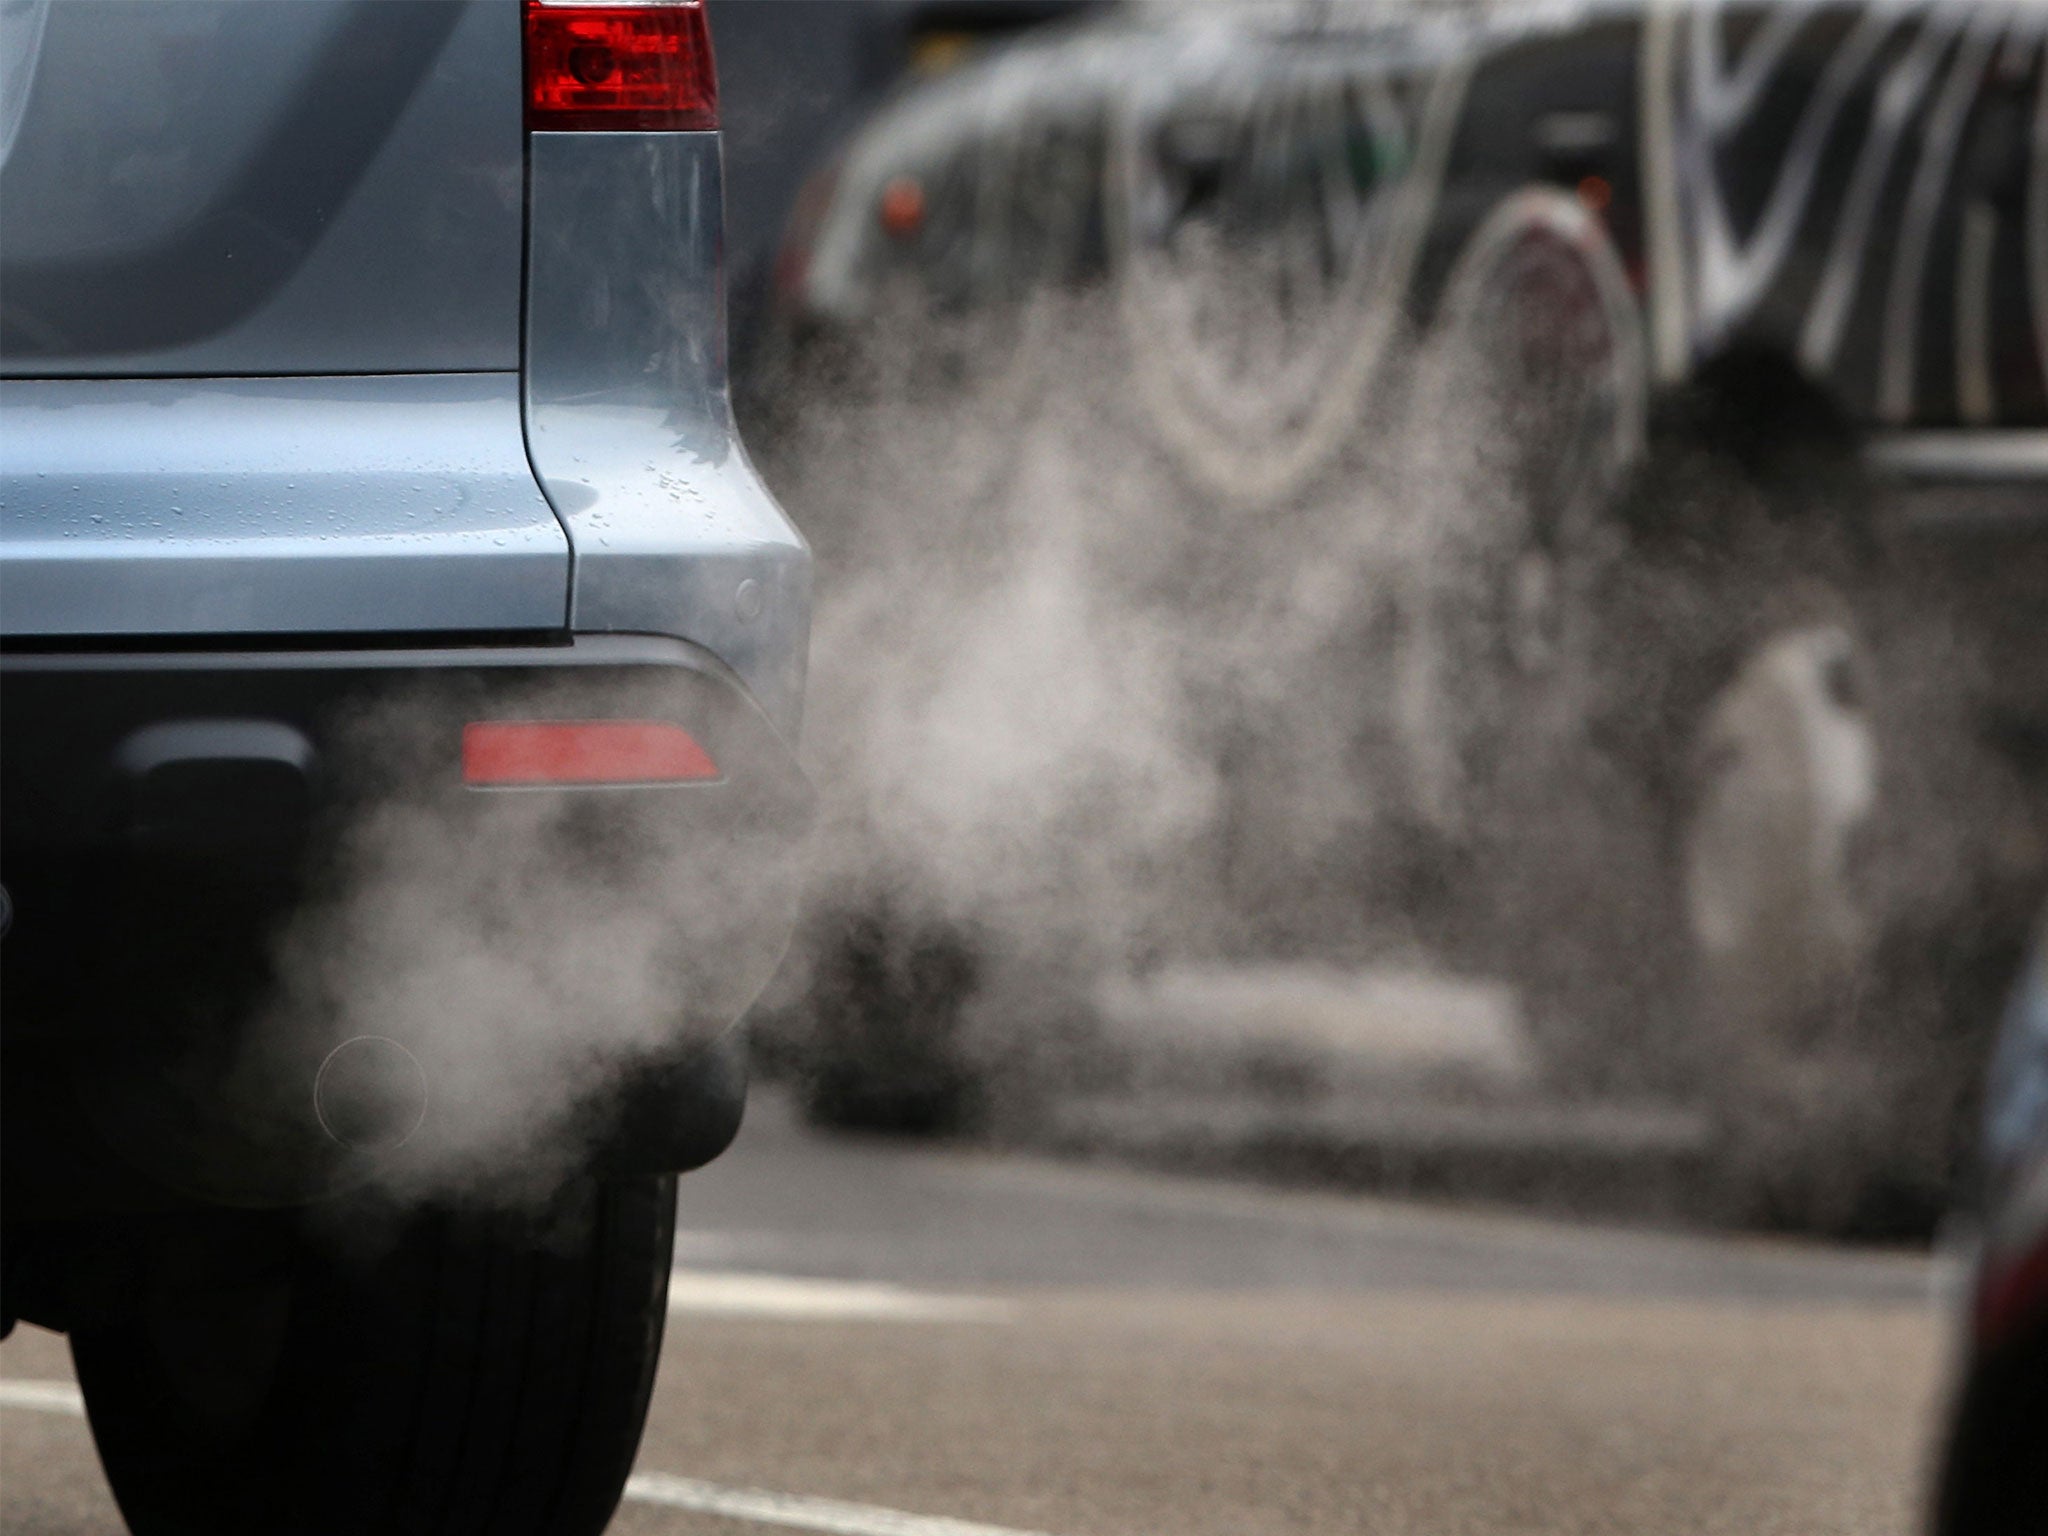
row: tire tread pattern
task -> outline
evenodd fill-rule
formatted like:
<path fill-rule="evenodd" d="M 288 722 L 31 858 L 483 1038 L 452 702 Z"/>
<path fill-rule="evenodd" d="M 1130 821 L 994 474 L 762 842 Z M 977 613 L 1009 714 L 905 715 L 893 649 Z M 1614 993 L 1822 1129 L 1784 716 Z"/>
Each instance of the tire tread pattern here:
<path fill-rule="evenodd" d="M 228 1426 L 194 1413 L 161 1344 L 167 1315 L 175 1327 L 182 1298 L 174 1295 L 126 1323 L 75 1335 L 72 1349 L 108 1480 L 135 1536 L 573 1536 L 598 1536 L 610 1519 L 637 1450 L 661 1346 L 674 1222 L 674 1178 L 667 1176 L 572 1190 L 541 1223 L 528 1216 L 424 1213 L 368 1254 L 310 1238 L 303 1240 L 283 1346 L 262 1400 Z"/>

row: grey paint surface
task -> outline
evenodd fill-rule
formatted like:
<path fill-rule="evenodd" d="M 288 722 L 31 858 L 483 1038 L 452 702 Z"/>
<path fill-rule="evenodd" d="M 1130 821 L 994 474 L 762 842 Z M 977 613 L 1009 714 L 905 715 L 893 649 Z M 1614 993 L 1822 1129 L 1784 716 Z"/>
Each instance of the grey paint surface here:
<path fill-rule="evenodd" d="M 509 0 L 424 4 L 315 0 L 257 4 L 226 0 L 55 0 L 22 76 L 24 113 L 0 173 L 0 367 L 13 376 L 513 370 L 518 364 L 523 157 L 519 6 Z"/>
<path fill-rule="evenodd" d="M 720 167 L 718 137 L 710 133 L 589 134 L 538 133 L 531 136 L 526 424 L 532 464 L 575 550 L 571 624 L 576 631 L 667 633 L 700 644 L 733 668 L 786 737 L 796 730 L 809 633 L 810 560 L 806 545 L 757 476 L 735 433 L 729 405 L 719 264 Z"/>
<path fill-rule="evenodd" d="M 55 0 L 41 33 L 21 129 L 0 172 L 0 372 L 0 631 L 10 636 L 255 634 L 556 629 L 672 635 L 701 644 L 733 668 L 784 734 L 795 733 L 808 642 L 809 552 L 745 459 L 726 398 L 719 138 L 714 134 L 534 134 L 529 194 L 520 104 L 519 7 L 507 0 L 421 5 L 315 0 L 289 5 Z M 522 240 L 532 259 L 521 357 Z"/>
<path fill-rule="evenodd" d="M 566 620 L 569 546 L 523 459 L 516 374 L 238 380 L 10 381 L 0 387 L 0 632 L 8 636 L 254 634 L 559 629 Z"/>

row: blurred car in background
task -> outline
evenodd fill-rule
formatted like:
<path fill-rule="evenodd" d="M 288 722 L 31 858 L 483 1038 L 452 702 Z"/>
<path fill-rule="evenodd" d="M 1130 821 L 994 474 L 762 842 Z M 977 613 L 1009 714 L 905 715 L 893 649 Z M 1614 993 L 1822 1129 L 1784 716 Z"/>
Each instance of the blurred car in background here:
<path fill-rule="evenodd" d="M 2006 1012 L 1993 1063 L 1984 1126 L 1979 1248 L 1968 1294 L 1963 1347 L 1936 1501 L 1935 1536 L 2027 1536 L 2048 1528 L 2048 942 L 2039 943 Z"/>
<path fill-rule="evenodd" d="M 742 370 L 763 321 L 782 235 L 801 187 L 824 149 L 845 140 L 901 85 L 959 67 L 989 48 L 1031 28 L 1102 5 L 1104 0 L 730 0 L 710 0 L 707 7 L 728 102 L 722 127 L 726 177 L 726 242 L 729 324 Z"/>
<path fill-rule="evenodd" d="M 806 194 L 781 260 L 775 333 L 789 386 L 822 376 L 841 397 L 899 398 L 938 417 L 917 486 L 975 509 L 1003 493 L 1025 427 L 1057 399 L 1170 472 L 1235 561 L 1286 539 L 1344 538 L 1300 508 L 1380 496 L 1400 593 L 1366 676 L 1390 677 L 1403 842 L 1353 862 L 1418 867 L 1452 889 L 1429 932 L 1456 965 L 1518 979 L 1561 1092 L 1652 1083 L 1713 1105 L 1735 1208 L 1747 1218 L 1870 1230 L 1930 1220 L 1953 1173 L 1983 1048 L 1984 999 L 2005 986 L 2042 887 L 2048 634 L 2048 17 L 2029 4 L 1696 3 L 1674 5 L 1137 7 L 1035 37 L 906 91 L 867 125 Z M 966 1081 L 914 956 L 959 946 L 859 919 L 845 969 L 868 980 L 816 1005 L 808 1048 L 826 1117 L 944 1122 Z M 886 511 L 862 526 L 807 525 L 829 563 L 884 548 L 914 587 L 916 553 L 875 534 Z"/>

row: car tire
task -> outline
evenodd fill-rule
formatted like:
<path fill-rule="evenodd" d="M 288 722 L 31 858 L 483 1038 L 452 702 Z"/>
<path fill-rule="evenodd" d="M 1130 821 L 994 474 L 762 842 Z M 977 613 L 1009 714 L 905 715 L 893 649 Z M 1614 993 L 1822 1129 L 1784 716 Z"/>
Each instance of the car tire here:
<path fill-rule="evenodd" d="M 2002 868 L 1998 849 L 2028 814 L 2018 778 L 1986 748 L 1968 689 L 1967 642 L 1949 619 L 1920 603 L 1883 558 L 1852 558 L 1816 527 L 1770 533 L 1719 581 L 1694 577 L 1687 606 L 1716 637 L 1691 649 L 1692 684 L 1664 709 L 1679 756 L 1667 768 L 1671 892 L 1683 962 L 1674 1014 L 1688 1034 L 1675 1055 L 1714 1113 L 1720 1136 L 1717 1195 L 1725 1215 L 1745 1224 L 1885 1237 L 1925 1234 L 1954 1195 L 1999 999 L 2021 955 L 2032 887 Z"/>
<path fill-rule="evenodd" d="M 1781 609 L 1729 648 L 1720 680 L 1681 738 L 1673 816 L 1673 880 L 1685 958 L 1682 1014 L 1692 1031 L 1693 1077 L 1704 1086 L 1722 1132 L 1720 1183 L 1736 1214 L 1774 1225 L 1839 1227 L 1852 1220 L 1860 1182 L 1875 1174 L 1885 1107 L 1884 1060 L 1850 1029 L 1859 989 L 1869 982 L 1881 920 L 1872 853 L 1880 844 L 1882 750 L 1873 693 L 1875 667 L 1852 602 L 1837 584 L 1816 582 L 1801 594 L 1748 606 Z"/>
<path fill-rule="evenodd" d="M 1640 776 L 1601 742 L 1602 589 L 1625 563 L 1629 537 L 1621 502 L 1645 455 L 1649 401 L 1642 326 L 1621 260 L 1601 222 L 1565 192 L 1533 186 L 1502 197 L 1464 239 L 1441 292 L 1408 389 L 1404 485 L 1411 527 L 1394 650 L 1394 734 L 1403 771 L 1402 811 L 1443 868 L 1455 872 L 1428 941 L 1459 967 L 1515 979 L 1550 1083 L 1566 1092 L 1636 1091 L 1653 1074 L 1656 1044 L 1642 1029 L 1673 969 L 1662 902 L 1659 807 Z"/>
<path fill-rule="evenodd" d="M 1446 283 L 1416 369 L 1409 408 L 1408 510 L 1416 520 L 1399 657 L 1400 725 L 1408 750 L 1411 809 L 1451 837 L 1466 832 L 1504 780 L 1572 746 L 1586 710 L 1593 648 L 1592 597 L 1624 542 L 1613 504 L 1644 452 L 1648 391 L 1642 327 L 1620 257 L 1601 223 L 1572 197 L 1538 186 L 1506 196 L 1467 239 Z"/>
<path fill-rule="evenodd" d="M 1969 627 L 1917 589 L 1873 536 L 1868 492 L 1817 405 L 1769 371 L 1706 381 L 1687 399 L 1660 403 L 1654 437 L 1639 325 L 1621 266 L 1597 221 L 1563 194 L 1536 188 L 1509 196 L 1479 225 L 1450 274 L 1411 397 L 1418 442 L 1443 443 L 1446 421 L 1470 427 L 1422 464 L 1410 505 L 1432 513 L 1419 534 L 1399 666 L 1412 813 L 1469 879 L 1447 946 L 1461 964 L 1518 981 L 1548 1076 L 1559 1091 L 1669 1094 L 1706 1108 L 1719 1142 L 1703 1203 L 1738 1223 L 1874 1233 L 1925 1230 L 1945 1193 L 1981 1044 L 1965 1038 L 2023 934 L 2027 905 L 1998 891 L 1990 848 L 2013 801 L 2012 777 L 1985 752 L 1967 694 Z"/>
<path fill-rule="evenodd" d="M 71 1345 L 92 1430 L 121 1513 L 137 1536 L 343 1536 L 488 1530 L 496 1536 L 597 1536 L 613 1516 L 638 1446 L 660 1352 L 674 1221 L 674 1176 L 654 1176 L 607 1186 L 585 1183 L 559 1199 L 544 1222 L 529 1215 L 439 1212 L 300 1234 L 269 1279 L 151 1284 L 128 1319 L 75 1331 Z"/>
<path fill-rule="evenodd" d="M 2005 857 L 2030 814 L 2018 773 L 1987 746 L 1970 623 L 1921 585 L 1873 532 L 1870 492 L 1848 460 L 1811 440 L 1778 463 L 1743 462 L 1719 427 L 1702 435 L 1674 434 L 1652 458 L 1623 511 L 1637 541 L 1599 593 L 1589 754 L 1609 772 L 1615 821 L 1640 820 L 1640 887 L 1617 892 L 1634 923 L 1602 935 L 1615 988 L 1643 1000 L 1634 1023 L 1653 1087 L 1681 1094 L 1708 1111 L 1717 1139 L 1710 1174 L 1698 1194 L 1706 1213 L 1737 1224 L 1876 1237 L 1924 1236 L 1953 1195 L 1999 993 L 2014 971 L 2037 894 Z"/>

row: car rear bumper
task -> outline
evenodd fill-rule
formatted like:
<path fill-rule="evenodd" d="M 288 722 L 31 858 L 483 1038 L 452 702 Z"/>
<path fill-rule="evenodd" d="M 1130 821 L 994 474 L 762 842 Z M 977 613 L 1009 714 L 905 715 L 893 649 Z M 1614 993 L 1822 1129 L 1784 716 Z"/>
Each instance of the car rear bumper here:
<path fill-rule="evenodd" d="M 289 635 L 559 631 L 567 626 L 571 552 L 565 532 L 533 478 L 523 443 L 516 372 L 354 377 L 0 380 L 0 557 L 6 565 L 0 628 L 7 637 L 120 636 L 114 643 L 150 647 L 171 636 L 235 633 L 275 641 Z"/>
<path fill-rule="evenodd" d="M 590 636 L 555 644 L 318 649 L 27 650 L 0 655 L 0 871 L 14 907 L 1 970 L 9 1201 L 63 1205 L 83 1188 L 143 1185 L 233 1205 L 291 1204 L 378 1177 L 422 1185 L 571 1157 L 659 1168 L 691 1167 L 717 1155 L 737 1127 L 745 1078 L 733 1024 L 767 979 L 788 940 L 810 795 L 790 749 L 725 666 L 688 643 L 651 636 Z M 478 722 L 622 720 L 678 725 L 709 754 L 716 776 L 691 782 L 480 787 L 464 784 L 464 726 Z M 392 1041 L 417 1061 L 425 1087 L 418 1126 L 343 1146 L 313 1095 L 338 1046 L 366 1035 Z"/>

